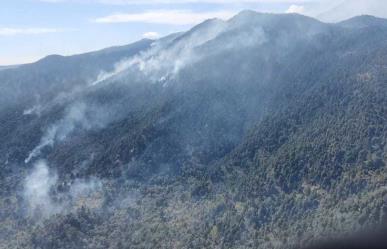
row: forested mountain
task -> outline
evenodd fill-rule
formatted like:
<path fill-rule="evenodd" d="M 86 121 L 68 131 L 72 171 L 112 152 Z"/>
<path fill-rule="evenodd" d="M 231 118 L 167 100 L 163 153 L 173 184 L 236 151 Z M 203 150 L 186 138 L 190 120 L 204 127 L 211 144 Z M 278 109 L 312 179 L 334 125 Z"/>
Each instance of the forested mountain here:
<path fill-rule="evenodd" d="M 322 238 L 352 232 L 383 222 L 386 218 L 387 170 L 387 20 L 366 16 L 357 17 L 337 24 L 326 24 L 305 16 L 293 14 L 263 14 L 244 10 L 229 20 L 210 19 L 186 32 L 174 34 L 155 41 L 143 40 L 130 45 L 72 57 L 50 56 L 38 62 L 0 71 L 0 248 L 280 248 L 299 247 Z"/>
<path fill-rule="evenodd" d="M 377 17 L 387 18 L 386 13 L 384 10 L 387 6 L 387 2 L 379 0 L 341 0 L 339 1 L 326 2 L 323 6 L 325 6 L 324 11 L 318 15 L 318 19 L 328 22 L 335 22 L 344 20 L 354 16 L 362 15 L 366 13 Z"/>

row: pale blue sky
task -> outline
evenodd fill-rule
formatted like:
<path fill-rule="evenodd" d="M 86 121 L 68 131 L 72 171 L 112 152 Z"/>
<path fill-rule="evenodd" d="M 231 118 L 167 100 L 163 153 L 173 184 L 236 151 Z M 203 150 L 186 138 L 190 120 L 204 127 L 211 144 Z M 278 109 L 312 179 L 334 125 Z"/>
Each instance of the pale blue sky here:
<path fill-rule="evenodd" d="M 0 65 L 7 65 L 31 62 L 50 54 L 58 54 L 67 55 L 85 52 L 111 46 L 127 44 L 146 37 L 154 37 L 166 35 L 173 32 L 186 30 L 205 19 L 212 17 L 218 17 L 226 19 L 243 9 L 251 9 L 264 12 L 298 12 L 313 15 L 317 13 L 315 7 L 330 0 L 247 0 L 243 1 L 225 0 L 89 0 L 1 0 L 0 5 Z"/>

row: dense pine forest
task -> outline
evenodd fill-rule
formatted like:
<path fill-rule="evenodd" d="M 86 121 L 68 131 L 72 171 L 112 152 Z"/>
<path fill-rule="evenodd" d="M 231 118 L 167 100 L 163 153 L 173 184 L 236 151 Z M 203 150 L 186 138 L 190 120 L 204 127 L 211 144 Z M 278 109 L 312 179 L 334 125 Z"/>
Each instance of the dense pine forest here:
<path fill-rule="evenodd" d="M 387 20 L 369 16 L 359 16 L 343 22 L 330 24 L 297 14 L 263 14 L 251 11 L 244 11 L 227 21 L 216 19 L 207 20 L 188 31 L 169 35 L 157 40 L 145 39 L 129 45 L 68 57 L 53 55 L 34 63 L 0 70 L 0 248 L 112 248 L 279 248 L 302 247 L 320 239 L 340 236 L 383 223 L 387 216 Z"/>

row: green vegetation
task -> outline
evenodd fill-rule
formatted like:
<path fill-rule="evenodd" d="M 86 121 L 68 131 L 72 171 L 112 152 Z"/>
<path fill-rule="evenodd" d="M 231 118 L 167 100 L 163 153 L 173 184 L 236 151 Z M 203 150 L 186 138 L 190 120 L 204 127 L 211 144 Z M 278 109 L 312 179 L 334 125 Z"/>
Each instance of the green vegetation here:
<path fill-rule="evenodd" d="M 168 85 L 152 84 L 125 75 L 114 79 L 108 84 L 53 104 L 38 115 L 21 115 L 33 101 L 0 108 L 0 248 L 254 248 L 285 248 L 301 246 L 325 236 L 337 236 L 385 221 L 387 209 L 387 46 L 387 28 L 377 22 L 364 26 L 360 19 L 345 22 L 345 26 L 324 24 L 298 15 L 265 15 L 243 12 L 228 23 L 238 27 L 196 48 L 197 54 L 217 48 L 201 62 L 186 66 Z M 75 115 L 72 132 L 40 151 L 55 179 L 47 195 L 37 196 L 47 201 L 31 212 L 25 192 L 26 179 L 33 170 L 33 163 L 24 164 L 24 160 L 44 136 L 47 128 L 54 123 L 61 127 L 71 105 L 81 101 L 92 107 L 84 112 L 89 125 L 96 113 L 109 113 L 96 126 L 87 126 Z M 267 42 L 251 47 L 237 46 L 225 51 L 219 48 L 258 23 L 265 33 Z"/>

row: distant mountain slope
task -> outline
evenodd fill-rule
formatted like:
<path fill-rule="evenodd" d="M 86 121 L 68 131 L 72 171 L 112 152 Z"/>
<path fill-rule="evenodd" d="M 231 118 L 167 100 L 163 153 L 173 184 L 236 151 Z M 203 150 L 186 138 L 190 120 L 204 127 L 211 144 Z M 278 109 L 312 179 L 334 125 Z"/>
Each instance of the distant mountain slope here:
<path fill-rule="evenodd" d="M 380 0 L 341 0 L 333 2 L 335 6 L 316 17 L 319 19 L 328 22 L 337 22 L 345 20 L 351 17 L 363 15 L 370 15 L 382 18 L 386 18 L 387 14 L 384 12 L 387 7 L 387 2 Z"/>
<path fill-rule="evenodd" d="M 18 67 L 19 66 L 15 65 L 13 66 L 0 66 L 0 70 L 3 70 L 10 69 Z"/>
<path fill-rule="evenodd" d="M 350 28 L 364 28 L 372 26 L 379 27 L 383 27 L 387 26 L 387 20 L 382 18 L 378 18 L 373 16 L 365 15 L 361 16 L 359 16 L 340 22 L 339 25 Z"/>
<path fill-rule="evenodd" d="M 0 209 L 5 211 L 0 216 L 0 244 L 5 248 L 165 248 L 285 248 L 302 245 L 327 235 L 336 235 L 380 222 L 386 218 L 387 107 L 387 27 L 384 20 L 371 17 L 360 17 L 336 24 L 326 24 L 301 15 L 275 15 L 244 11 L 227 21 L 211 19 L 186 32 L 172 35 L 153 42 L 146 40 L 122 48 L 71 57 L 52 56 L 34 64 L 0 72 L 0 84 L 5 90 L 3 95 L 15 97 L 3 100 L 7 105 L 0 109 Z"/>
<path fill-rule="evenodd" d="M 134 55 L 148 48 L 153 41 L 145 39 L 130 45 L 106 49 L 81 55 L 67 56 L 52 55 L 42 59 L 36 63 L 21 65 L 16 68 L 12 68 L 8 70 L 2 70 L 0 73 L 1 90 L 0 95 L 0 103 L 1 105 L 0 110 L 9 104 L 19 103 L 23 100 L 22 104 L 31 103 L 38 98 L 44 102 L 48 98 L 52 98 L 54 93 L 57 94 L 62 91 L 68 91 L 78 85 L 85 84 L 94 79 L 102 71 L 112 70 L 115 64 L 121 60 Z"/>

